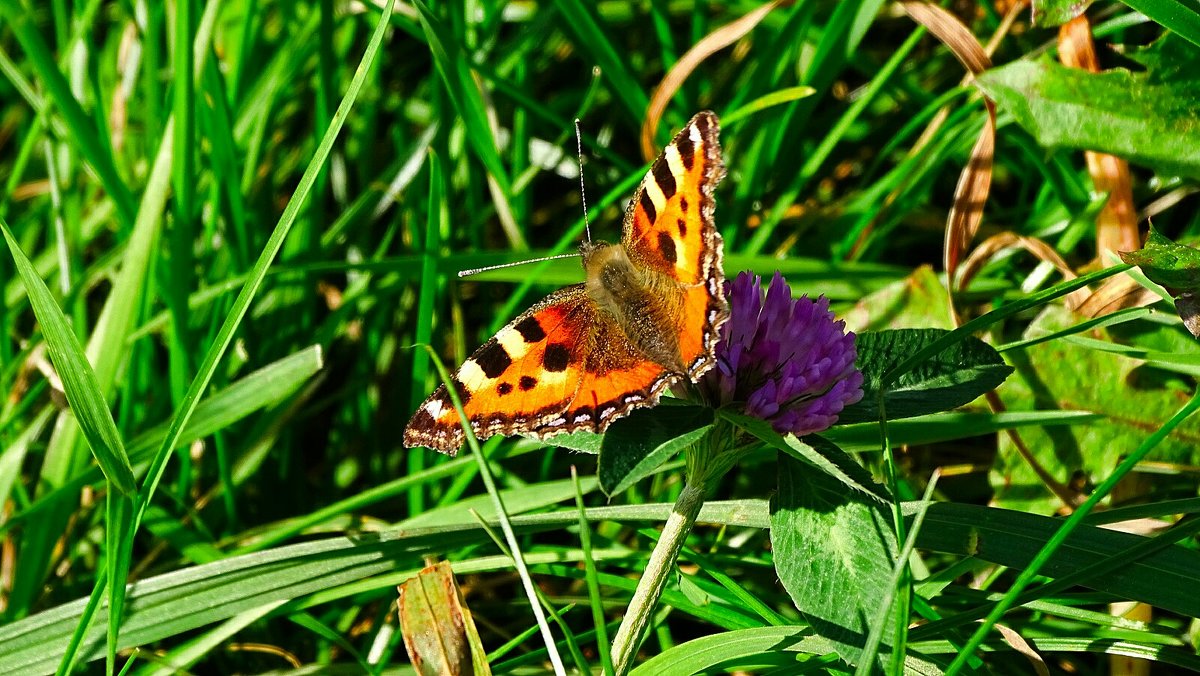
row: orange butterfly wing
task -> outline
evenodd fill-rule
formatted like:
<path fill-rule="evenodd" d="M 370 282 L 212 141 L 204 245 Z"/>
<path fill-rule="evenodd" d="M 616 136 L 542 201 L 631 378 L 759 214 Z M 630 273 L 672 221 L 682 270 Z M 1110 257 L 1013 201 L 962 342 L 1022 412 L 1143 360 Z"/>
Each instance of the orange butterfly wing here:
<path fill-rule="evenodd" d="M 622 328 L 606 313 L 598 313 L 593 327 L 593 350 L 587 355 L 581 381 L 575 397 L 562 416 L 570 431 L 582 429 L 599 433 L 603 431 L 615 420 L 625 415 L 634 408 L 654 405 L 668 386 L 680 379 L 680 375 L 645 357 L 627 338 Z"/>
<path fill-rule="evenodd" d="M 524 434 L 540 438 L 580 430 L 599 432 L 634 407 L 655 402 L 677 375 L 642 356 L 610 317 L 598 311 L 581 284 L 555 292 L 499 331 L 464 363 L 451 378 L 476 437 L 482 440 L 495 434 Z M 443 384 L 425 401 L 404 430 L 405 446 L 424 446 L 454 455 L 466 440 L 459 416 Z"/>
<path fill-rule="evenodd" d="M 484 439 L 494 434 L 535 433 L 560 416 L 576 396 L 591 344 L 590 333 L 595 317 L 595 308 L 580 284 L 555 292 L 507 325 L 481 347 L 459 368 L 452 380 L 477 438 Z M 405 446 L 424 446 L 454 455 L 464 442 L 464 433 L 457 413 L 446 391 L 444 384 L 432 394 L 415 414 L 405 430 Z M 546 429 L 563 426 L 561 422 Z"/>
<path fill-rule="evenodd" d="M 677 280 L 684 289 L 685 299 L 675 327 L 684 364 L 688 365 L 688 376 L 694 380 L 711 367 L 718 329 L 729 312 L 723 290 L 722 239 L 715 225 L 713 191 L 725 174 L 719 139 L 719 124 L 715 114 L 704 110 L 694 116 L 666 147 L 649 170 L 626 213 L 622 242 L 635 264 L 650 268 Z"/>

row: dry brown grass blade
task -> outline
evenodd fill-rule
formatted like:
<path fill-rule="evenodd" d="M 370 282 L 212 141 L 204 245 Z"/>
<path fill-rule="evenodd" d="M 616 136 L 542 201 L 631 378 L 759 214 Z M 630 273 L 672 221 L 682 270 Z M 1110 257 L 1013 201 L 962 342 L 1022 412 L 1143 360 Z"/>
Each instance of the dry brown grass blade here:
<path fill-rule="evenodd" d="M 989 40 L 984 49 L 985 53 L 989 56 L 995 52 L 1003 38 L 1007 36 L 1024 8 L 1028 4 L 1028 0 L 1023 0 L 1012 4 L 997 30 Z M 932 141 L 937 131 L 948 117 L 951 108 L 947 105 L 942 107 L 926 126 L 918 140 L 910 151 L 910 155 L 917 153 Z M 973 80 L 975 74 L 968 72 L 961 80 L 960 85 L 965 86 Z"/>
<path fill-rule="evenodd" d="M 1073 309 L 1079 314 L 1085 317 L 1092 318 L 1112 313 L 1122 309 L 1146 306 L 1158 301 L 1160 297 L 1127 275 L 1120 275 L 1107 280 L 1081 304 Z"/>
<path fill-rule="evenodd" d="M 1003 638 L 1014 650 L 1027 658 L 1030 662 L 1035 673 L 1039 676 L 1049 676 L 1050 672 L 1044 660 L 1028 642 L 1016 631 L 1002 624 L 994 625 Z"/>
<path fill-rule="evenodd" d="M 1131 251 L 1141 248 L 1141 240 L 1137 226 L 1137 217 L 1132 194 L 1132 184 L 1128 163 L 1122 159 L 1108 154 L 1085 151 L 1085 159 L 1096 191 L 1109 193 L 1109 200 L 1097 217 L 1097 255 L 1101 265 L 1110 265 L 1110 257 L 1105 252 Z M 1089 21 L 1084 14 L 1060 26 L 1058 43 L 1060 60 L 1064 65 L 1094 73 L 1100 72 Z"/>
<path fill-rule="evenodd" d="M 660 147 L 654 138 L 667 104 L 694 69 L 712 54 L 729 46 L 747 34 L 765 18 L 780 2 L 775 0 L 759 7 L 736 20 L 717 29 L 699 41 L 674 64 L 652 93 L 641 133 L 641 144 L 644 157 L 648 163 L 657 157 Z"/>
<path fill-rule="evenodd" d="M 948 280 L 953 280 L 962 256 L 977 233 L 983 216 L 983 210 L 989 194 L 992 180 L 996 130 L 996 116 L 993 101 L 985 100 L 988 117 L 956 186 L 954 201 L 948 215 L 944 240 L 944 264 Z"/>
<path fill-rule="evenodd" d="M 1019 235 L 1008 231 L 986 238 L 970 255 L 963 263 L 958 284 L 959 288 L 965 289 L 973 278 L 989 260 L 1002 251 L 1011 248 L 1023 249 L 1038 259 L 1051 264 L 1062 274 L 1065 280 L 1073 279 L 1077 276 L 1066 262 L 1053 247 L 1038 239 Z M 1089 299 L 1089 292 L 1084 288 L 1067 295 L 1067 306 L 1072 309 L 1077 309 Z"/>
<path fill-rule="evenodd" d="M 947 10 L 927 2 L 903 2 L 902 6 L 912 19 L 926 28 L 946 46 L 971 74 L 978 74 L 991 67 L 991 60 L 987 52 L 967 26 Z"/>
<path fill-rule="evenodd" d="M 1009 9 L 997 30 L 989 40 L 987 46 L 983 49 L 984 57 L 990 61 L 990 56 L 1009 33 L 1018 17 L 1028 3 L 1027 0 L 1018 0 Z M 932 118 L 916 141 L 906 154 L 908 158 L 920 154 L 933 139 L 949 115 L 950 110 L 949 106 L 943 106 Z M 902 180 L 884 199 L 884 206 L 876 217 L 862 232 L 852 251 L 856 253 L 861 246 L 868 240 L 876 225 L 896 199 L 908 187 L 906 181 Z M 974 73 L 969 71 L 961 80 L 962 87 L 968 84 L 974 79 Z M 983 62 L 973 48 L 967 47 L 974 61 L 978 63 Z M 930 13 L 926 7 L 916 7 L 925 3 L 914 3 L 914 11 Z"/>
<path fill-rule="evenodd" d="M 996 117 L 994 104 L 985 98 L 988 117 L 956 186 L 955 198 L 947 218 L 943 260 L 949 279 L 953 280 L 962 256 L 977 232 L 982 219 L 983 209 L 990 191 L 995 145 Z M 992 62 L 988 52 L 966 25 L 944 8 L 925 2 L 905 2 L 901 5 L 914 21 L 925 27 L 950 49 L 972 77 L 991 67 Z"/>

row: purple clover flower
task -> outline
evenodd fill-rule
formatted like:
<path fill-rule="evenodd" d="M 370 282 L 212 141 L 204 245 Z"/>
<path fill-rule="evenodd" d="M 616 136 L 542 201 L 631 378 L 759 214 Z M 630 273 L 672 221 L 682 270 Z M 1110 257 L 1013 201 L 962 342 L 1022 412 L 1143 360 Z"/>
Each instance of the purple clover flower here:
<path fill-rule="evenodd" d="M 743 272 L 732 282 L 725 282 L 731 308 L 731 318 L 723 325 L 716 351 L 717 364 L 698 383 L 703 398 L 714 407 L 735 404 L 747 414 L 769 422 L 776 431 L 800 436 L 822 431 L 834 424 L 844 407 L 862 399 L 863 376 L 855 367 L 856 351 L 854 333 L 845 331 L 845 322 L 836 320 L 824 295 L 814 301 L 806 296 L 792 300 L 791 290 L 777 271 L 764 296 L 759 276 Z"/>

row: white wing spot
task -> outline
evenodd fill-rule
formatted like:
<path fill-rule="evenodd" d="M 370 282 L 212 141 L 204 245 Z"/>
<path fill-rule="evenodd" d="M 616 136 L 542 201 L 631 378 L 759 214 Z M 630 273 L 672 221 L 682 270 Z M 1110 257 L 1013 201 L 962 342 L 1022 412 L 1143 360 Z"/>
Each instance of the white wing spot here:
<path fill-rule="evenodd" d="M 550 371 L 546 369 L 542 369 L 538 375 L 539 386 L 551 386 L 560 385 L 566 382 L 570 369 L 557 372 Z"/>
<path fill-rule="evenodd" d="M 425 409 L 434 420 L 438 420 L 444 411 L 442 401 L 439 399 L 432 399 L 425 405 Z"/>
<path fill-rule="evenodd" d="M 486 375 L 478 363 L 473 359 L 467 359 L 459 370 L 457 376 L 459 381 L 465 386 L 467 390 L 473 392 L 484 389 L 491 380 Z"/>
<path fill-rule="evenodd" d="M 664 156 L 677 185 L 683 185 L 686 173 L 679 150 L 673 143 L 665 148 L 664 152 Z"/>
<path fill-rule="evenodd" d="M 501 345 L 509 356 L 511 360 L 516 361 L 525 355 L 529 348 L 529 344 L 525 342 L 524 337 L 516 330 L 512 328 L 505 328 L 498 333 L 496 337 L 497 342 Z"/>
<path fill-rule="evenodd" d="M 643 182 L 644 190 L 651 200 L 654 206 L 656 214 L 661 214 L 664 209 L 666 201 L 665 196 L 653 175 L 652 171 L 648 171 Z"/>

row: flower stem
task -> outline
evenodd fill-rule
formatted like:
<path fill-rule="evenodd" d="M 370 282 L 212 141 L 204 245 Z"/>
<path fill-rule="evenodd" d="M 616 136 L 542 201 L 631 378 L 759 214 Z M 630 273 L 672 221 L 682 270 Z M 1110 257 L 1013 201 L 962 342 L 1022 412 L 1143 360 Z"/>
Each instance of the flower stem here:
<path fill-rule="evenodd" d="M 695 522 L 707 492 L 703 481 L 695 482 L 689 479 L 675 503 L 631 600 L 630 604 L 614 639 L 611 653 L 617 676 L 627 674 L 634 662 L 641 635 L 649 620 L 665 587 L 680 551 Z"/>

